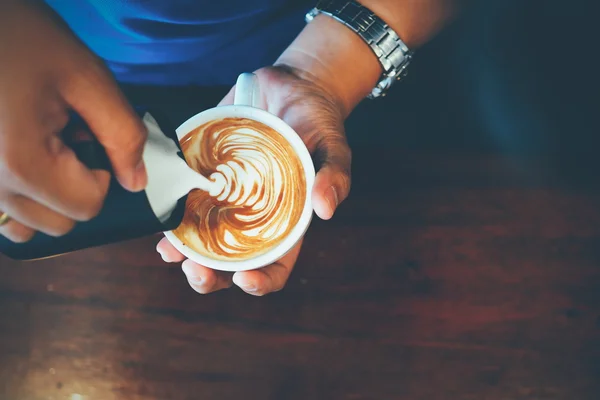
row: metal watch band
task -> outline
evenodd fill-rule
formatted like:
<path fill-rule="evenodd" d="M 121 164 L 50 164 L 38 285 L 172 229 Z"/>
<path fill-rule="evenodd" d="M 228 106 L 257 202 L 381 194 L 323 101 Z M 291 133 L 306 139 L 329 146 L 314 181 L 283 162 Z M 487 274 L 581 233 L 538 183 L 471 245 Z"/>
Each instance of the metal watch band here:
<path fill-rule="evenodd" d="M 348 27 L 356 33 L 367 43 L 378 58 L 384 71 L 381 78 L 368 97 L 373 98 L 384 96 L 393 83 L 406 75 L 406 69 L 411 59 L 413 54 L 400 38 L 385 22 L 369 9 L 356 1 L 340 0 L 320 0 L 314 8 L 306 14 L 306 23 L 310 22 L 320 13 L 330 16 Z"/>

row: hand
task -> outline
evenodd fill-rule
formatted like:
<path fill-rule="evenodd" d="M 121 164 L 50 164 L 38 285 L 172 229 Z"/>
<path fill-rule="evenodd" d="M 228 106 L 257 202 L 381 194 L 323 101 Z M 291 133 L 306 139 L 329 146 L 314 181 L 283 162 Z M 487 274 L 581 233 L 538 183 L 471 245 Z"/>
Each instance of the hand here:
<path fill-rule="evenodd" d="M 53 236 L 65 235 L 79 221 L 89 220 L 100 211 L 109 185 L 109 173 L 102 171 L 92 171 L 86 168 L 63 142 L 59 134 L 67 124 L 69 108 L 79 113 L 106 150 L 119 180 L 125 188 L 134 191 L 144 189 L 147 178 L 141 157 L 146 133 L 143 124 L 130 107 L 101 62 L 82 44 L 71 33 L 43 2 L 5 0 L 0 3 L 0 110 L 0 214 L 7 213 L 11 219 L 0 228 L 0 233 L 15 242 L 28 241 L 37 230 Z"/>
<path fill-rule="evenodd" d="M 287 66 L 266 67 L 257 71 L 262 98 L 260 107 L 283 119 L 298 133 L 314 156 L 319 170 L 317 174 L 312 194 L 313 207 L 317 215 L 323 219 L 331 219 L 338 205 L 348 196 L 350 188 L 350 175 L 351 153 L 346 140 L 344 130 L 344 112 L 339 100 L 313 80 L 310 75 Z M 283 288 L 295 264 L 301 246 L 299 243 L 295 248 L 279 261 L 262 269 L 231 274 L 213 270 L 188 260 L 184 261 L 182 267 L 192 288 L 198 292 L 204 294 L 225 288 L 231 287 L 234 283 L 249 294 L 262 295 L 279 290 Z M 164 237 L 157 246 L 157 250 L 166 262 L 181 262 L 185 258 Z M 221 101 L 220 105 L 233 104 L 234 89 Z"/>

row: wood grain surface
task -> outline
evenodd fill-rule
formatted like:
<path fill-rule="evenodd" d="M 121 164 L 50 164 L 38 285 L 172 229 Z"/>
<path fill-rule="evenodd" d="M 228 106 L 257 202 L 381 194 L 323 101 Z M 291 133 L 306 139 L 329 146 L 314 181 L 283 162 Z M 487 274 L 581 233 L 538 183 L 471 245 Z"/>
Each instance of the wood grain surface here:
<path fill-rule="evenodd" d="M 546 160 L 521 160 L 487 153 L 441 154 L 356 149 L 353 193 L 331 222 L 315 221 L 308 233 L 300 260 L 284 291 L 257 299 L 234 289 L 203 297 L 189 289 L 179 266 L 166 266 L 154 250 L 157 236 L 37 262 L 19 263 L 0 257 L 0 400 L 84 399 L 166 400 L 170 399 L 377 400 L 597 400 L 600 396 L 600 191 L 576 173 L 559 174 Z"/>

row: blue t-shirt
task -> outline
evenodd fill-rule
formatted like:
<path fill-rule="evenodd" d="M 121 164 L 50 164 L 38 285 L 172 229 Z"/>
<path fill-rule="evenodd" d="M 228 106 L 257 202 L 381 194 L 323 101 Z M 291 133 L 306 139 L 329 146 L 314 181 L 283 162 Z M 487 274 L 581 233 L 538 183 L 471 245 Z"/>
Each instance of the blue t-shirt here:
<path fill-rule="evenodd" d="M 125 83 L 160 85 L 231 85 L 239 73 L 253 70 L 272 63 L 304 26 L 304 14 L 315 2 L 302 0 L 59 0 L 46 0 L 87 46 L 105 61 L 118 80 Z"/>

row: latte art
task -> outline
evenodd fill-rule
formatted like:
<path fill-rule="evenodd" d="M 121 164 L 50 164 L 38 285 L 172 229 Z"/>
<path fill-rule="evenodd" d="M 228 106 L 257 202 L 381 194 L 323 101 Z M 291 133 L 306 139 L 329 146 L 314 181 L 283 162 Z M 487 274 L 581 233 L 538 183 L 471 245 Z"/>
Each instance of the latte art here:
<path fill-rule="evenodd" d="M 267 125 L 246 118 L 227 118 L 209 122 L 193 130 L 182 139 L 181 144 L 188 166 L 222 185 L 224 189 L 219 193 L 209 193 L 199 190 L 192 191 L 188 196 L 183 223 L 173 232 L 183 243 L 198 253 L 212 259 L 229 260 L 243 260 L 255 257 L 266 252 L 281 242 L 297 224 L 302 214 L 307 192 L 304 170 L 301 161 L 285 138 Z"/>

